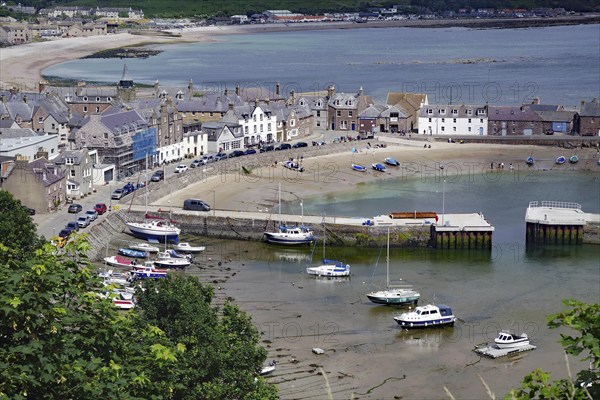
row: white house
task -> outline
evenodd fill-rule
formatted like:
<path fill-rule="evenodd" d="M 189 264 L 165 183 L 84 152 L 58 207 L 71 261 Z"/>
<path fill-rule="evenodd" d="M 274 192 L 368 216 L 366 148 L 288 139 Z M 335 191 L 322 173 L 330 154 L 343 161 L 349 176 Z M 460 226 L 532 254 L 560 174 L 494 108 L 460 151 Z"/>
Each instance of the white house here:
<path fill-rule="evenodd" d="M 272 142 L 276 140 L 277 120 L 277 116 L 273 113 L 268 104 L 259 105 L 256 100 L 255 105 L 231 106 L 221 121 L 237 124 L 241 126 L 243 133 L 243 143 L 244 147 L 256 145 L 262 142 Z"/>
<path fill-rule="evenodd" d="M 241 125 L 232 123 L 217 121 L 219 122 L 207 122 L 203 124 L 202 129 L 205 134 L 206 134 L 208 142 L 207 147 L 209 153 L 216 153 L 227 152 L 233 150 L 241 149 L 243 146 L 244 136 Z"/>
<path fill-rule="evenodd" d="M 478 135 L 483 136 L 488 134 L 487 130 L 488 120 L 488 106 L 468 105 L 424 105 L 421 109 L 419 113 L 418 129 L 420 134 L 429 135 Z"/>
<path fill-rule="evenodd" d="M 200 130 L 184 132 L 183 137 L 183 147 L 184 155 L 190 155 L 194 157 L 208 153 L 208 135 L 204 132 Z"/>

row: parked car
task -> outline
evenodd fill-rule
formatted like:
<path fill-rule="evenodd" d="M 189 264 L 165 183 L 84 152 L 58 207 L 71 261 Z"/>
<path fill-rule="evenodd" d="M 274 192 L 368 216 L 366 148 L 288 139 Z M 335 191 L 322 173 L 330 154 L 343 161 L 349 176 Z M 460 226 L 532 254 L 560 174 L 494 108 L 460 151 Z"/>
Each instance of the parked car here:
<path fill-rule="evenodd" d="M 107 211 L 107 207 L 106 204 L 102 203 L 99 203 L 95 205 L 94 210 L 98 213 L 96 214 L 101 215 L 103 214 Z"/>
<path fill-rule="evenodd" d="M 186 171 L 187 171 L 188 167 L 185 165 L 181 164 L 177 166 L 174 172 L 177 173 L 182 173 Z"/>
<path fill-rule="evenodd" d="M 112 193 L 111 198 L 114 199 L 118 200 L 125 196 L 127 194 L 122 190 L 124 189 L 117 189 Z"/>
<path fill-rule="evenodd" d="M 82 206 L 79 204 L 71 204 L 68 208 L 68 213 L 78 213 L 82 211 Z"/>
<path fill-rule="evenodd" d="M 98 215 L 97 211 L 93 210 L 89 210 L 85 212 L 85 215 L 91 220 L 89 221 L 93 221 L 97 219 Z"/>
<path fill-rule="evenodd" d="M 78 218 L 77 223 L 80 228 L 84 228 L 90 225 L 90 220 L 88 216 L 87 215 L 83 215 Z"/>
<path fill-rule="evenodd" d="M 228 159 L 229 158 L 239 157 L 244 155 L 244 151 L 240 150 L 234 150 L 228 155 Z"/>
<path fill-rule="evenodd" d="M 227 159 L 227 155 L 224 153 L 217 153 L 214 157 L 215 161 L 217 161 Z"/>
<path fill-rule="evenodd" d="M 268 146 L 264 146 L 260 148 L 260 152 L 262 153 L 265 152 L 272 151 L 274 150 L 274 146 L 272 145 L 266 145 Z"/>
<path fill-rule="evenodd" d="M 151 181 L 156 182 L 157 182 L 164 179 L 164 171 L 160 170 L 156 171 L 155 171 L 151 177 Z"/>
<path fill-rule="evenodd" d="M 133 183 L 129 182 L 123 188 L 124 195 L 131 193 L 136 190 L 136 188 Z"/>
<path fill-rule="evenodd" d="M 69 228 L 65 228 L 61 230 L 58 235 L 61 238 L 68 238 L 68 237 L 73 231 L 73 230 Z"/>
<path fill-rule="evenodd" d="M 65 228 L 71 229 L 73 231 L 78 231 L 79 227 L 79 223 L 78 225 L 77 221 L 71 221 L 73 222 L 68 222 Z"/>
<path fill-rule="evenodd" d="M 28 207 L 24 205 L 22 206 L 25 211 L 30 215 L 35 215 L 36 212 L 35 209 Z"/>
<path fill-rule="evenodd" d="M 308 147 L 308 144 L 305 142 L 299 142 L 295 143 L 292 147 L 295 148 Z"/>
<path fill-rule="evenodd" d="M 203 201 L 198 199 L 186 199 L 183 204 L 183 210 L 189 210 L 206 211 L 210 211 L 210 206 Z"/>
<path fill-rule="evenodd" d="M 195 168 L 203 164 L 202 160 L 198 159 L 197 160 L 193 160 L 191 164 L 190 163 L 190 168 Z"/>
<path fill-rule="evenodd" d="M 213 155 L 206 155 L 202 157 L 201 162 L 206 165 L 207 164 L 215 161 L 215 159 Z"/>
<path fill-rule="evenodd" d="M 246 155 L 255 154 L 258 152 L 254 149 L 251 148 L 247 149 L 243 152 L 245 156 Z"/>
<path fill-rule="evenodd" d="M 290 149 L 293 147 L 288 143 L 282 143 L 276 147 L 275 148 L 276 151 L 281 150 L 285 150 Z"/>

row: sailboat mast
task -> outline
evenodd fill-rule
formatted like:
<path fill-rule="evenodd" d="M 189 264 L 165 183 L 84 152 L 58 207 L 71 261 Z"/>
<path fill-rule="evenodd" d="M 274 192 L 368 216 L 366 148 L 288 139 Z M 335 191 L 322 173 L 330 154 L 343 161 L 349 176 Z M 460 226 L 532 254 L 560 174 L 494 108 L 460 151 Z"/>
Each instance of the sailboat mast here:
<path fill-rule="evenodd" d="M 280 226 L 282 224 L 281 215 L 281 184 L 279 181 L 278 186 L 278 202 L 279 218 L 279 222 Z"/>
<path fill-rule="evenodd" d="M 388 226 L 387 233 L 387 245 L 386 264 L 386 288 L 390 287 L 389 286 L 389 263 L 390 259 L 389 254 L 390 234 L 390 229 Z"/>

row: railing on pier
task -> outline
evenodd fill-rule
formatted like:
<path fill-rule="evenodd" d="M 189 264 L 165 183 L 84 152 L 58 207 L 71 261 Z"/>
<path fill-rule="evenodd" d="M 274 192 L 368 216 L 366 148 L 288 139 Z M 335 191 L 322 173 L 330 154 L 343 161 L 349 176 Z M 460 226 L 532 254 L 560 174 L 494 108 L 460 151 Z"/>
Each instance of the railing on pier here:
<path fill-rule="evenodd" d="M 577 203 L 565 202 L 546 201 L 542 201 L 540 206 L 539 201 L 530 201 L 528 208 L 537 208 L 541 207 L 548 208 L 574 209 L 581 210 L 581 205 Z"/>

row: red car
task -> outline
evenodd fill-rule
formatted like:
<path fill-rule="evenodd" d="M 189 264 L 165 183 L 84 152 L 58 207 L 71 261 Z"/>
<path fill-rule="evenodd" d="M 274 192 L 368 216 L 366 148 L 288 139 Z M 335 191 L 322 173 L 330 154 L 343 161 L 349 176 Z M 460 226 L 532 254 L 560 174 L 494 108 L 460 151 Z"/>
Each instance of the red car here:
<path fill-rule="evenodd" d="M 102 203 L 98 203 L 97 205 L 96 203 L 94 210 L 100 215 L 104 214 L 107 210 L 107 208 L 106 204 Z"/>

